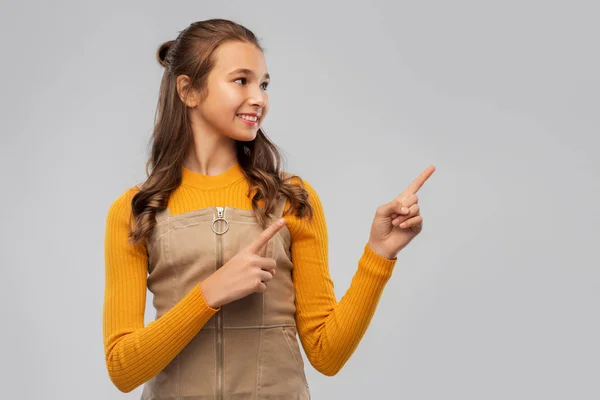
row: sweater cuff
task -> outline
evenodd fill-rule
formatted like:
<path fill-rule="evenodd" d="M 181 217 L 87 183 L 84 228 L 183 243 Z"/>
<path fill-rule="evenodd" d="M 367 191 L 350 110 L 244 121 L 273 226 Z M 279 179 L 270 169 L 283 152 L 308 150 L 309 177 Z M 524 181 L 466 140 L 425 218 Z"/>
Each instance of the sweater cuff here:
<path fill-rule="evenodd" d="M 397 258 L 389 259 L 382 257 L 373 251 L 367 243 L 364 248 L 364 252 L 359 262 L 359 267 L 365 272 L 373 277 L 387 281 L 391 276 L 395 265 L 397 261 Z"/>
<path fill-rule="evenodd" d="M 219 307 L 215 309 L 208 305 L 199 284 L 197 284 L 194 288 L 198 293 L 199 295 L 200 307 L 211 312 L 215 313 L 219 311 L 220 311 L 221 307 Z"/>

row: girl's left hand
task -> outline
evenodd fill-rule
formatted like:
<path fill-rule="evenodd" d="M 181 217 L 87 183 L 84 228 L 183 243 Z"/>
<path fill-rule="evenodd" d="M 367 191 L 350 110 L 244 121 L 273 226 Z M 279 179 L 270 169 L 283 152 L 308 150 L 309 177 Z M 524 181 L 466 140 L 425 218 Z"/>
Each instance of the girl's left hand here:
<path fill-rule="evenodd" d="M 379 207 L 376 212 L 371 229 L 368 245 L 375 252 L 382 257 L 388 259 L 392 259 L 396 258 L 398 252 L 404 248 L 417 235 L 421 232 L 423 223 L 423 218 L 420 214 L 420 209 L 418 203 L 418 198 L 416 194 L 428 178 L 432 175 L 435 170 L 435 166 L 429 166 L 398 196 L 390 202 Z"/>

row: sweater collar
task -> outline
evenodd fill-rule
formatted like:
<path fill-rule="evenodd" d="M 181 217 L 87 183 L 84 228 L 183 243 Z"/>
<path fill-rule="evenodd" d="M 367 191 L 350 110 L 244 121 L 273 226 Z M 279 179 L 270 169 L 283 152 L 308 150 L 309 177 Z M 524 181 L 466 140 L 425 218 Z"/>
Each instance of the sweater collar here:
<path fill-rule="evenodd" d="M 241 179 L 245 178 L 242 168 L 237 161 L 232 167 L 220 174 L 211 176 L 198 173 L 190 170 L 184 167 L 182 169 L 182 184 L 185 185 L 195 187 L 202 189 L 211 189 L 224 187 L 228 186 Z"/>

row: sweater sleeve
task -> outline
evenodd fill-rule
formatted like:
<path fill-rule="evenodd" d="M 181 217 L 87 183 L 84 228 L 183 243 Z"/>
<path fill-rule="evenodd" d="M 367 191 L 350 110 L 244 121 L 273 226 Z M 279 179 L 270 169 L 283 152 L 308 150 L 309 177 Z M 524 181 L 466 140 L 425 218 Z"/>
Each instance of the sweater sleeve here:
<path fill-rule="evenodd" d="M 304 181 L 314 213 L 312 221 L 290 215 L 286 217 L 288 227 L 292 236 L 291 253 L 292 253 L 294 286 L 296 291 L 296 322 L 300 339 L 308 359 L 313 367 L 324 375 L 331 376 L 339 372 L 354 352 L 367 329 L 374 314 L 385 285 L 390 278 L 397 259 L 390 260 L 383 258 L 374 252 L 366 244 L 358 263 L 358 267 L 348 289 L 339 302 L 336 299 L 328 265 L 328 240 L 326 222 L 321 202 L 316 192 L 308 182 Z"/>
<path fill-rule="evenodd" d="M 106 365 L 110 379 L 121 392 L 129 392 L 159 373 L 191 340 L 218 310 L 208 306 L 198 284 L 178 303 L 158 319 L 144 327 L 144 314 L 146 302 L 147 256 L 144 244 L 132 245 L 128 240 L 131 210 L 131 200 L 137 189 L 132 188 L 119 197 L 110 207 L 106 221 L 105 242 L 105 286 L 103 316 L 103 336 Z"/>

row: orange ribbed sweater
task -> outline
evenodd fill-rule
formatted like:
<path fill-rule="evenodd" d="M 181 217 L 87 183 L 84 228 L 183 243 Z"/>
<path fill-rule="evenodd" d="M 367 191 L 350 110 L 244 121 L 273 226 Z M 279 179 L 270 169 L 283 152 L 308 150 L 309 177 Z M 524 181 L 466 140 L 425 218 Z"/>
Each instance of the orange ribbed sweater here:
<path fill-rule="evenodd" d="M 132 198 L 138 189 L 134 186 L 116 199 L 108 211 L 105 239 L 105 293 L 103 313 L 103 332 L 106 364 L 110 379 L 120 391 L 129 392 L 148 380 L 167 366 L 218 310 L 208 306 L 198 284 L 179 302 L 160 318 L 144 326 L 144 314 L 146 302 L 147 254 L 143 245 L 134 246 L 128 243 Z M 296 322 L 301 343 L 312 366 L 325 375 L 334 375 L 340 370 L 356 349 L 372 318 L 385 285 L 391 276 L 396 260 L 383 259 L 366 245 L 349 288 L 338 303 L 336 299 L 328 265 L 328 238 L 325 218 L 319 198 L 313 187 L 304 180 L 314 212 L 313 221 L 291 215 L 285 216 L 292 239 L 291 251 L 294 266 L 293 279 L 296 295 Z M 168 206 L 173 216 L 208 207 L 225 206 L 251 210 L 251 199 L 247 197 L 248 187 L 240 166 L 236 164 L 226 172 L 216 176 L 201 175 L 184 168 L 182 183 L 171 195 Z"/>

